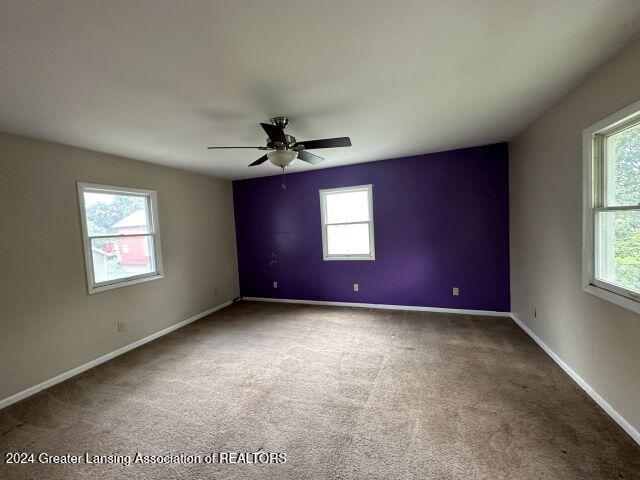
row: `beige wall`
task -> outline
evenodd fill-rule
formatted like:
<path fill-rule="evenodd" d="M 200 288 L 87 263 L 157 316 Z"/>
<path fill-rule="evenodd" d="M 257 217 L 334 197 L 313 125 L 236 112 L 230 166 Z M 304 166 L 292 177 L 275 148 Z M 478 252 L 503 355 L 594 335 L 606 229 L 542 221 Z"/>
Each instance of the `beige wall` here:
<path fill-rule="evenodd" d="M 582 151 L 582 129 L 640 99 L 640 40 L 637 40 L 589 77 L 510 143 L 510 230 L 512 311 L 606 401 L 636 429 L 640 431 L 640 315 L 584 292 L 581 285 Z M 537 317 L 532 316 L 534 305 L 537 310 Z"/>
<path fill-rule="evenodd" d="M 231 299 L 239 295 L 231 182 L 132 160 L 0 133 L 0 400 L 29 387 Z M 157 191 L 165 278 L 90 295 L 87 290 L 76 181 L 150 189 Z M 125 332 L 116 333 L 116 321 L 125 321 Z"/>

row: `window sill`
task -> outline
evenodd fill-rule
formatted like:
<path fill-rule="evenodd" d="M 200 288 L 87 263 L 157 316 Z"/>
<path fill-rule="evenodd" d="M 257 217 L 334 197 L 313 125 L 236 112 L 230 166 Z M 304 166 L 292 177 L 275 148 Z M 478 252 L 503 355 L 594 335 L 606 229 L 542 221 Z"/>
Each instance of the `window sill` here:
<path fill-rule="evenodd" d="M 582 286 L 584 291 L 634 312 L 640 314 L 640 302 L 622 295 L 613 292 L 592 284 L 587 284 Z"/>
<path fill-rule="evenodd" d="M 324 256 L 323 259 L 325 261 L 351 261 L 349 260 L 356 261 L 373 261 L 375 260 L 375 256 Z"/>
<path fill-rule="evenodd" d="M 124 279 L 115 283 L 99 285 L 99 286 L 90 285 L 88 291 L 89 295 L 127 286 L 160 279 L 164 278 L 164 275 L 159 273 L 154 273 L 146 276 L 134 278 Z"/>

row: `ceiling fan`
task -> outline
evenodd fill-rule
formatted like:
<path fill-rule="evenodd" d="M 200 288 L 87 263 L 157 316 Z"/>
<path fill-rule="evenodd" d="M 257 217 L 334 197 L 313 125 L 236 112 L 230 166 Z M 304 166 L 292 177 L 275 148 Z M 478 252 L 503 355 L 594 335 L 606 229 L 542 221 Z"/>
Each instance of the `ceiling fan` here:
<path fill-rule="evenodd" d="M 320 163 L 325 159 L 306 150 L 314 149 L 344 147 L 351 147 L 351 142 L 349 137 L 344 137 L 304 141 L 298 142 L 293 136 L 285 134 L 284 131 L 289 122 L 288 117 L 275 117 L 271 119 L 272 124 L 260 123 L 268 137 L 266 146 L 250 147 L 239 146 L 231 147 L 207 147 L 208 149 L 247 148 L 254 148 L 268 151 L 267 153 L 249 165 L 250 166 L 260 165 L 268 160 L 275 165 L 283 169 L 291 164 L 298 158 L 313 165 Z"/>

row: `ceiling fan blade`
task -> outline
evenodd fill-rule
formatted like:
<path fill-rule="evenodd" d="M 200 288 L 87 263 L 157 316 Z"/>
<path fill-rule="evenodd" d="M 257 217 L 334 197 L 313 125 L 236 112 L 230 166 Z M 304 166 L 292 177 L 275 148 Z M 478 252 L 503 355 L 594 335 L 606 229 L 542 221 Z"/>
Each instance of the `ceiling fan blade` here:
<path fill-rule="evenodd" d="M 211 147 L 207 147 L 207 149 L 258 149 L 261 147 L 245 146 L 221 146 L 223 147 L 217 146 L 209 146 Z"/>
<path fill-rule="evenodd" d="M 334 138 L 314 140 L 297 142 L 296 145 L 302 145 L 306 150 L 311 149 L 329 148 L 342 147 L 349 147 L 352 145 L 349 137 L 337 137 L 339 138 Z"/>
<path fill-rule="evenodd" d="M 286 144 L 286 138 L 282 127 L 279 127 L 271 124 L 261 123 L 262 127 L 267 134 L 269 138 L 274 142 L 278 142 Z"/>
<path fill-rule="evenodd" d="M 298 152 L 298 158 L 303 161 L 307 162 L 313 165 L 316 165 L 325 160 L 324 159 L 324 158 L 306 151 L 304 150 Z"/>
<path fill-rule="evenodd" d="M 264 155 L 249 165 L 250 166 L 254 166 L 259 165 L 263 163 L 268 159 L 267 155 Z"/>

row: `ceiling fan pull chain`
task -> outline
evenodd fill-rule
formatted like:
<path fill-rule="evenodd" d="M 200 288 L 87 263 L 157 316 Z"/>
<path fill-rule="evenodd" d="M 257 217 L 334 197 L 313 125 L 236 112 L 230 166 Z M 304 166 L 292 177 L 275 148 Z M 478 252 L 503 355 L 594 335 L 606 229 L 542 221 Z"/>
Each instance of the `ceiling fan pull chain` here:
<path fill-rule="evenodd" d="M 280 168 L 282 168 L 281 179 L 281 188 L 286 191 L 286 188 L 284 176 L 284 171 L 285 167 L 284 166 Z"/>

